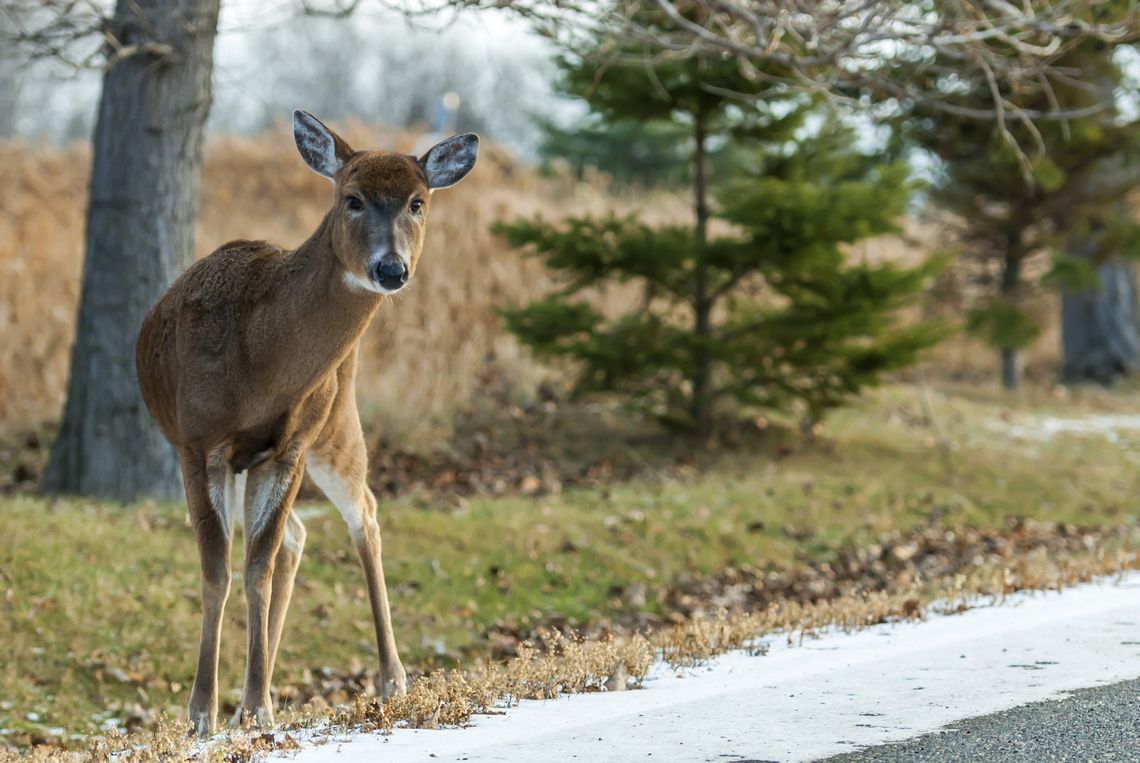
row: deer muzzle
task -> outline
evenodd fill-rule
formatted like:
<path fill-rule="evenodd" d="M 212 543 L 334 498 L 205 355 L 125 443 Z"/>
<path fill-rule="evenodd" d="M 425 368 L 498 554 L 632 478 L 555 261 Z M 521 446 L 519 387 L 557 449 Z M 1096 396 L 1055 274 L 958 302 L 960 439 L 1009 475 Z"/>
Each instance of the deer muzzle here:
<path fill-rule="evenodd" d="M 408 270 L 401 258 L 393 254 L 386 254 L 372 265 L 370 276 L 375 283 L 385 290 L 391 292 L 397 291 L 408 282 Z"/>

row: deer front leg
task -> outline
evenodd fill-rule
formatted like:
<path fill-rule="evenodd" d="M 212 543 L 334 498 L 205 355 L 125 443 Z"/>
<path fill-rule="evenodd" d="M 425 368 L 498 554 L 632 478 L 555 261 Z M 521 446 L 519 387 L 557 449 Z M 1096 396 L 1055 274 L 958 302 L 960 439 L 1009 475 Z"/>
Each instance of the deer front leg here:
<path fill-rule="evenodd" d="M 201 594 L 203 615 L 197 666 L 188 708 L 188 717 L 195 733 L 205 736 L 216 730 L 217 698 L 217 674 L 222 618 L 231 583 L 230 552 L 232 533 L 232 512 L 226 501 L 232 497 L 232 473 L 224 467 L 207 469 L 201 456 L 183 452 L 181 461 L 190 517 L 198 545 L 201 569 Z"/>
<path fill-rule="evenodd" d="M 364 486 L 363 505 L 367 507 L 359 530 L 351 532 L 364 570 L 377 639 L 381 671 L 382 697 L 386 699 L 392 696 L 406 694 L 407 688 L 406 672 L 399 658 L 393 630 L 391 614 L 382 562 L 380 530 L 375 515 L 376 501 L 370 490 Z"/>
<path fill-rule="evenodd" d="M 365 480 L 365 446 L 361 436 L 338 448 L 330 448 L 321 453 L 311 453 L 306 462 L 307 471 L 315 483 L 336 506 L 346 522 L 361 561 L 367 584 L 377 640 L 381 675 L 381 691 L 384 698 L 407 693 L 406 673 L 398 655 L 382 563 L 380 530 L 376 518 L 376 500 Z"/>
<path fill-rule="evenodd" d="M 241 703 L 233 719 L 234 724 L 252 723 L 262 728 L 270 728 L 273 723 L 272 703 L 270 694 L 271 662 L 270 642 L 271 638 L 270 615 L 275 566 L 287 522 L 300 481 L 297 467 L 289 463 L 270 461 L 250 470 L 247 480 L 245 504 L 245 537 L 246 555 L 244 582 L 248 612 L 247 624 L 248 636 L 247 668 Z"/>

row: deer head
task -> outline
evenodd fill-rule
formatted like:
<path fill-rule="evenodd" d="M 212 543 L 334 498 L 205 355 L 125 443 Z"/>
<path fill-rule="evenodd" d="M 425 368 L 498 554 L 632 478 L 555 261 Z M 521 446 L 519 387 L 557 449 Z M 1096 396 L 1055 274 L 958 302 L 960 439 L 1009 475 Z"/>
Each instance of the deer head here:
<path fill-rule="evenodd" d="M 432 191 L 456 184 L 470 172 L 476 162 L 479 140 L 477 134 L 467 133 L 449 138 L 437 144 L 420 157 L 382 151 L 355 151 L 340 137 L 309 113 L 299 110 L 294 112 L 294 137 L 301 156 L 311 169 L 335 183 L 334 204 L 329 216 L 333 252 L 343 267 L 345 281 L 353 286 L 382 294 L 392 294 L 403 288 L 415 272 L 422 249 Z"/>

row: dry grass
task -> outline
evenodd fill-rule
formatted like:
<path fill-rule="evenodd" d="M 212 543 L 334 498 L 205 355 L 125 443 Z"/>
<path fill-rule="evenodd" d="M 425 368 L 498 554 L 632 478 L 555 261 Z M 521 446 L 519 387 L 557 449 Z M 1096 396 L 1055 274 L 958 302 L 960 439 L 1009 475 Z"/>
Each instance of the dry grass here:
<path fill-rule="evenodd" d="M 498 706 L 509 705 L 523 699 L 548 700 L 569 694 L 625 689 L 629 680 L 637 687 L 654 661 L 656 650 L 649 640 L 640 635 L 591 641 L 565 638 L 559 632 L 551 632 L 547 649 L 541 652 L 532 645 L 523 644 L 518 656 L 502 664 L 486 662 L 472 668 L 434 672 L 415 682 L 406 696 L 385 701 L 357 696 L 351 706 L 325 715 L 302 714 L 292 725 L 300 728 L 316 720 L 340 729 L 362 727 L 389 731 L 398 724 L 421 728 L 434 728 L 440 725 L 465 725 L 472 715 L 491 711 Z"/>
<path fill-rule="evenodd" d="M 990 600 L 996 604 L 1014 591 L 1058 590 L 1098 578 L 1140 568 L 1140 557 L 1128 549 L 1051 558 L 1043 554 L 1021 559 L 1011 565 L 982 566 L 968 574 L 958 574 L 913 591 L 863 592 L 813 604 L 779 604 L 762 613 L 740 613 L 697 619 L 658 633 L 588 641 L 567 639 L 557 633 L 550 634 L 546 652 L 524 645 L 518 656 L 503 664 L 487 662 L 470 668 L 434 672 L 415 681 L 406 696 L 385 701 L 358 695 L 348 706 L 333 710 L 310 706 L 293 713 L 280 732 L 268 733 L 252 730 L 227 732 L 204 743 L 187 736 L 184 725 L 164 718 L 153 728 L 135 736 L 118 733 L 91 738 L 83 749 L 69 751 L 46 747 L 20 752 L 0 750 L 0 761 L 122 760 L 125 753 L 131 761 L 206 760 L 246 761 L 264 758 L 269 752 L 299 749 L 298 736 L 319 744 L 345 733 L 388 733 L 397 727 L 426 728 L 467 725 L 473 715 L 500 712 L 523 699 L 553 700 L 567 694 L 638 688 L 658 656 L 675 669 L 700 664 L 732 650 L 746 650 L 755 655 L 764 655 L 771 638 L 784 638 L 794 644 L 828 629 L 852 631 L 883 623 L 925 618 L 929 613 L 957 613 Z"/>
<path fill-rule="evenodd" d="M 412 447 L 437 443 L 455 415 L 479 395 L 510 399 L 526 395 L 543 373 L 502 329 L 494 309 L 546 293 L 551 281 L 538 263 L 521 257 L 488 232 L 490 222 L 539 213 L 551 218 L 610 209 L 642 211 L 650 221 L 688 216 L 687 199 L 652 193 L 620 198 L 608 192 L 604 177 L 583 183 L 564 178 L 539 178 L 497 147 L 488 144 L 473 174 L 464 183 L 437 196 L 422 265 L 408 293 L 383 309 L 365 343 L 360 390 L 362 410 L 377 430 L 396 435 Z M 55 421 L 63 402 L 80 277 L 89 149 L 83 144 L 60 150 L 16 143 L 0 145 L 0 288 L 0 434 L 28 431 Z M 208 144 L 197 243 L 198 257 L 233 238 L 262 238 L 295 247 L 314 229 L 328 207 L 329 187 L 297 158 L 288 132 L 281 128 L 253 139 L 218 137 Z M 960 337 L 943 345 L 931 355 L 931 370 L 940 377 L 993 379 L 997 354 Z M 940 246 L 936 230 L 907 222 L 902 236 L 883 237 L 859 244 L 852 252 L 858 258 L 914 262 Z M 1028 377 L 1051 377 L 1057 361 L 1056 306 L 1044 300 L 1037 311 L 1046 319 L 1047 330 L 1026 355 Z M 415 136 L 348 124 L 343 130 L 353 144 L 412 151 Z M 955 321 L 966 298 L 956 292 L 941 299 L 940 313 Z M 627 309 L 630 293 L 618 288 L 600 297 L 604 308 Z"/>
<path fill-rule="evenodd" d="M 5 337 L 0 344 L 0 421 L 6 429 L 27 427 L 57 417 L 66 387 L 70 344 L 73 332 L 81 269 L 81 247 L 89 156 L 88 149 L 79 146 L 63 151 L 29 148 L 18 144 L 0 144 L 0 162 L 5 169 L 0 175 L 0 336 Z"/>
<path fill-rule="evenodd" d="M 525 360 L 517 345 L 501 331 L 495 309 L 545 292 L 551 283 L 539 264 L 520 257 L 487 231 L 492 221 L 543 212 L 552 217 L 614 207 L 631 209 L 636 203 L 608 195 L 602 182 L 587 184 L 539 178 L 494 145 L 485 145 L 477 168 L 463 184 L 439 194 L 434 204 L 423 262 L 407 294 L 382 310 L 364 346 L 360 398 L 366 415 L 377 415 L 379 427 L 407 436 L 426 435 L 479 393 L 509 394 L 532 384 L 539 372 Z M 0 282 L 0 432 L 31 429 L 56 418 L 63 402 L 80 277 L 89 149 L 83 144 L 60 150 L 14 143 L 0 146 Z M 294 151 L 291 137 L 283 128 L 252 139 L 219 137 L 208 144 L 197 238 L 198 257 L 233 238 L 262 238 L 287 246 L 299 245 L 318 224 L 331 200 L 327 183 L 306 168 Z M 415 137 L 349 124 L 343 130 L 352 144 L 412 151 Z M 636 201 L 653 218 L 686 213 L 684 201 L 644 196 Z"/>

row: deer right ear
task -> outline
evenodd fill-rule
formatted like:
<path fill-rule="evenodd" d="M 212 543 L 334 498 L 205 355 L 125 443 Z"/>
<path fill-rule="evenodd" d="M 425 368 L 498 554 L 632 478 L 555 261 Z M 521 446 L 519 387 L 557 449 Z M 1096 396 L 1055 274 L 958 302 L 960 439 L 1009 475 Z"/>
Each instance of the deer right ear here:
<path fill-rule="evenodd" d="M 354 152 L 345 141 L 312 115 L 302 110 L 295 110 L 293 114 L 293 123 L 295 142 L 301 157 L 314 172 L 334 181 L 337 173 Z"/>

